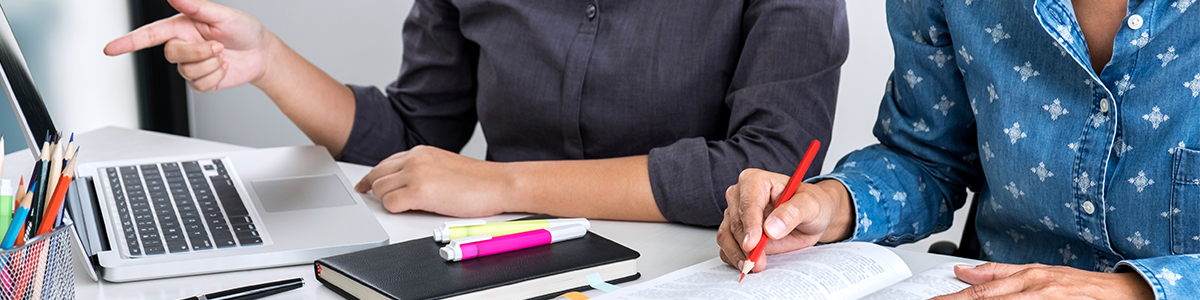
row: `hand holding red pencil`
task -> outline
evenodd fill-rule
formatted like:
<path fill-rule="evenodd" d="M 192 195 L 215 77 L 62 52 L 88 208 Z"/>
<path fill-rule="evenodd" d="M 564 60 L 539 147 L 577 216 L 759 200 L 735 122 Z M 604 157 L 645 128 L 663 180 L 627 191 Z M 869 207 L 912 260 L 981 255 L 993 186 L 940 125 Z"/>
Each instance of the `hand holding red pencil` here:
<path fill-rule="evenodd" d="M 717 240 L 721 248 L 720 255 L 723 261 L 745 271 L 760 271 L 766 266 L 764 254 L 778 253 L 805 248 L 820 242 L 832 242 L 848 238 L 852 232 L 854 216 L 848 193 L 838 181 L 828 180 L 813 184 L 802 183 L 801 179 L 819 148 L 819 142 L 814 141 L 806 152 L 805 159 L 792 177 L 756 169 L 748 169 L 740 174 L 738 183 L 727 190 L 726 197 L 729 204 L 719 230 Z"/>

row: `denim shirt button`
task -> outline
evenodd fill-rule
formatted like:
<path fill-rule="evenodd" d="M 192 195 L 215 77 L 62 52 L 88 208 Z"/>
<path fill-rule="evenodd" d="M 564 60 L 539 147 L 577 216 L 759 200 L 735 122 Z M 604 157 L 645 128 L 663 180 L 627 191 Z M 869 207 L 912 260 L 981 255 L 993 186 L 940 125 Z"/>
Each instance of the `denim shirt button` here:
<path fill-rule="evenodd" d="M 1143 18 L 1139 15 L 1133 15 L 1128 18 L 1127 23 L 1127 24 L 1131 29 L 1136 30 L 1141 28 L 1143 24 Z"/>
<path fill-rule="evenodd" d="M 1089 215 L 1094 213 L 1095 208 L 1092 202 L 1088 201 L 1084 201 L 1081 206 L 1085 213 L 1089 214 Z"/>
<path fill-rule="evenodd" d="M 1100 112 L 1103 113 L 1107 113 L 1109 109 L 1108 99 L 1102 99 L 1100 103 Z"/>

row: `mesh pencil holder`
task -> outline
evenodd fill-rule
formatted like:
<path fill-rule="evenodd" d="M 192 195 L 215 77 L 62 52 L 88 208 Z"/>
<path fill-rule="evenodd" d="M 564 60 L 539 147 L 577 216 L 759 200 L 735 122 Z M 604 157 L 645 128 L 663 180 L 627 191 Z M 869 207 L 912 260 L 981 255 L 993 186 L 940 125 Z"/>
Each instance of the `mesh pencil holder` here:
<path fill-rule="evenodd" d="M 61 226 L 48 234 L 44 234 L 27 241 L 24 245 L 11 249 L 0 251 L 0 300 L 21 299 L 75 299 L 71 232 L 68 226 Z"/>

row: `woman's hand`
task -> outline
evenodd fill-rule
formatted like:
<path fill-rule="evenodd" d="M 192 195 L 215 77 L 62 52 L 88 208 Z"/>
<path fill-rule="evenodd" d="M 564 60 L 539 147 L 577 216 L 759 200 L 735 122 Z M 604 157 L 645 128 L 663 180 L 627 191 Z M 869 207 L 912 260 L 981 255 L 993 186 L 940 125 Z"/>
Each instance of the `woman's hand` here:
<path fill-rule="evenodd" d="M 1062 266 L 1049 266 L 1038 264 L 1017 265 L 997 263 L 986 263 L 978 266 L 960 265 L 955 267 L 955 273 L 957 277 L 972 286 L 959 292 L 934 298 L 934 300 L 1002 299 L 1155 299 L 1150 287 L 1138 273 L 1105 273 L 1088 271 Z"/>
<path fill-rule="evenodd" d="M 418 146 L 406 151 L 397 153 L 379 163 L 356 185 L 356 190 L 361 193 L 373 191 L 388 211 L 397 212 L 419 210 L 457 217 L 486 217 L 506 212 L 506 196 L 511 194 L 511 185 L 508 174 L 501 163 L 481 161 L 430 146 Z"/>
<path fill-rule="evenodd" d="M 107 44 L 104 50 L 105 55 L 114 56 L 164 44 L 165 58 L 172 63 L 178 63 L 178 70 L 194 89 L 200 92 L 217 90 L 255 82 L 263 77 L 269 65 L 270 53 L 284 47 L 278 47 L 282 42 L 262 25 L 256 18 L 237 10 L 202 0 L 169 0 L 170 5 L 182 13 L 141 27 Z"/>
<path fill-rule="evenodd" d="M 772 240 L 766 244 L 765 254 L 781 253 L 809 247 L 818 242 L 834 242 L 849 238 L 854 230 L 854 213 L 848 191 L 839 181 L 827 180 L 813 184 L 801 183 L 791 199 L 775 209 L 774 204 L 778 203 L 789 177 L 785 175 L 757 169 L 747 169 L 739 175 L 739 182 L 726 190 L 728 206 L 718 232 L 717 241 L 720 247 L 720 256 L 724 262 L 740 269 L 749 252 L 756 246 L 764 230 Z M 762 271 L 766 266 L 765 257 L 755 262 L 752 272 Z"/>

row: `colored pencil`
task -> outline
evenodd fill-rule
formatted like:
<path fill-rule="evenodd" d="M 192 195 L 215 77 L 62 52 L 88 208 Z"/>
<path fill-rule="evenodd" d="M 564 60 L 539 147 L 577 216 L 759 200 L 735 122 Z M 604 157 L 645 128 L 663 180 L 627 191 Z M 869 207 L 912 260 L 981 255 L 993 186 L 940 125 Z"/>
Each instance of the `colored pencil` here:
<path fill-rule="evenodd" d="M 814 159 L 820 147 L 820 142 L 817 140 L 813 140 L 807 150 L 800 164 L 792 176 L 787 183 L 780 199 L 774 207 L 777 208 L 784 203 L 791 199 L 799 185 L 803 180 L 803 176 L 807 171 L 811 163 Z M 757 244 L 752 250 L 743 264 L 742 273 L 739 282 L 741 282 L 749 271 L 753 269 L 755 263 L 761 259 L 767 241 L 769 237 L 764 230 Z"/>
<path fill-rule="evenodd" d="M 36 235 L 41 235 L 50 232 L 53 228 L 63 204 L 64 197 L 74 176 L 73 171 L 76 163 L 73 159 L 68 165 L 66 170 L 60 179 L 51 201 L 49 203 L 50 206 L 45 210 L 44 215 L 41 219 L 42 221 L 37 228 Z"/>
<path fill-rule="evenodd" d="M 0 243 L 0 248 L 7 249 L 13 248 L 19 236 L 23 236 L 20 232 L 22 229 L 28 214 L 32 199 L 34 195 L 28 192 L 18 208 L 14 213 L 13 221 L 10 225 L 3 241 L 3 243 Z M 36 187 L 37 183 L 33 183 L 35 189 Z"/>
<path fill-rule="evenodd" d="M 51 148 L 55 144 L 48 140 L 43 148 L 41 158 L 39 162 L 41 164 L 39 177 L 36 184 L 37 187 L 33 189 L 35 193 L 31 204 L 28 208 L 28 221 L 35 222 L 39 212 L 41 212 L 42 203 L 46 197 L 46 189 L 49 181 L 50 171 L 49 173 Z M 23 235 L 25 239 L 32 238 L 32 232 L 22 228 Z M 35 226 L 27 226 L 31 228 L 35 228 Z"/>
<path fill-rule="evenodd" d="M 52 145 L 49 172 L 46 183 L 47 185 L 44 198 L 40 200 L 40 207 L 33 209 L 38 213 L 32 216 L 34 217 L 33 222 L 34 228 L 39 228 L 44 221 L 43 216 L 53 199 L 61 177 L 63 169 L 63 149 L 56 143 Z"/>

